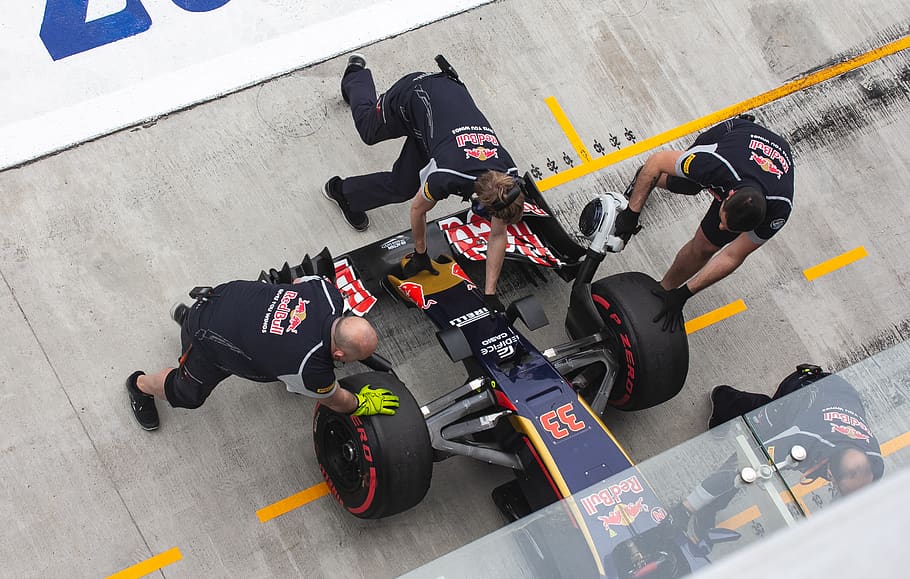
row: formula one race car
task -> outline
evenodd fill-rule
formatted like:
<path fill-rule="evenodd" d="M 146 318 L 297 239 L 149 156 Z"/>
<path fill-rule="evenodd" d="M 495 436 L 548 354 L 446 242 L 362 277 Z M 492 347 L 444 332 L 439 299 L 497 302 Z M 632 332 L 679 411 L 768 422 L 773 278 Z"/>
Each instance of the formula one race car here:
<path fill-rule="evenodd" d="M 365 384 L 389 389 L 400 397 L 400 407 L 394 416 L 361 417 L 339 414 L 318 404 L 313 424 L 317 459 L 333 496 L 354 516 L 381 519 L 419 504 L 429 488 L 433 463 L 459 454 L 513 469 L 516 478 L 492 492 L 498 508 L 512 520 L 587 489 L 580 506 L 567 500 L 581 538 L 578 543 L 593 553 L 594 575 L 617 577 L 642 569 L 677 569 L 687 558 L 651 538 L 667 514 L 640 475 L 609 483 L 610 479 L 633 464 L 600 418 L 606 407 L 638 411 L 667 401 L 681 390 L 689 367 L 686 332 L 664 332 L 652 320 L 660 308 L 660 299 L 651 293 L 659 284 L 643 273 L 622 273 L 591 282 L 607 252 L 620 250 L 624 241 L 612 235 L 614 218 L 628 203 L 620 194 L 601 195 L 586 206 L 580 220 L 580 231 L 592 240 L 587 250 L 576 243 L 559 223 L 529 175 L 522 182 L 526 200 L 523 222 L 511 227 L 507 260 L 552 269 L 562 279 L 573 282 L 565 326 L 571 341 L 540 351 L 513 326 L 518 319 L 532 330 L 548 323 L 542 308 L 533 296 L 515 300 L 503 312 L 490 309 L 467 271 L 482 262 L 490 223 L 471 209 L 427 224 L 427 246 L 438 276 L 425 271 L 403 280 L 402 266 L 413 246 L 408 231 L 333 259 L 335 279 L 353 313 L 369 316 L 383 335 L 382 325 L 370 314 L 379 301 L 388 300 L 393 308 L 415 307 L 422 310 L 436 328 L 437 340 L 453 362 L 463 362 L 468 378 L 463 385 L 433 401 L 419 404 L 392 370 L 391 364 L 377 357 L 367 363 L 373 371 L 340 379 L 341 386 L 355 392 Z M 302 273 L 331 273 L 326 250 L 315 258 L 307 258 L 296 268 L 262 273 L 261 280 L 273 281 Z M 643 505 L 649 516 L 637 517 Z"/>

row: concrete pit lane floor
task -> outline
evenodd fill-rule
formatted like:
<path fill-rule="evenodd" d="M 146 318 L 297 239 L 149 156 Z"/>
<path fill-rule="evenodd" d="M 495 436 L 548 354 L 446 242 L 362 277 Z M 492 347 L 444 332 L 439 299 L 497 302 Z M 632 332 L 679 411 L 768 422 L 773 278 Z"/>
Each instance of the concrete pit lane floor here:
<path fill-rule="evenodd" d="M 322 482 L 311 445 L 312 400 L 288 394 L 283 387 L 229 379 L 197 411 L 173 410 L 160 403 L 161 429 L 151 434 L 138 428 L 129 410 L 122 380 L 137 367 L 152 372 L 175 361 L 180 342 L 167 308 L 194 286 L 244 278 L 327 245 L 336 255 L 408 228 L 405 205 L 373 210 L 368 232 L 354 233 L 319 190 L 328 177 L 388 169 L 401 144 L 397 141 L 368 148 L 359 141 L 338 90 L 343 56 L 221 98 L 0 173 L 0 335 L 4 346 L 0 359 L 0 521 L 0 575 L 10 577 L 100 577 L 162 554 L 160 575 L 168 577 L 386 577 L 406 572 L 501 526 L 488 492 L 510 476 L 506 470 L 457 457 L 437 465 L 429 494 L 417 508 L 388 520 L 360 522 L 324 496 L 263 524 L 256 511 Z M 807 0 L 694 4 L 660 1 L 581 3 L 500 1 L 363 48 L 381 91 L 406 71 L 434 69 L 433 56 L 441 52 L 452 62 L 521 169 L 538 173 L 557 216 L 571 229 L 588 198 L 605 189 L 622 191 L 651 148 L 635 145 L 677 128 L 677 139 L 653 146 L 688 146 L 703 119 L 762 94 L 742 108 L 792 141 L 796 170 L 795 210 L 789 225 L 733 275 L 691 299 L 685 310 L 690 319 L 741 300 L 746 309 L 690 335 L 691 367 L 684 392 L 659 408 L 635 414 L 609 413 L 606 421 L 635 460 L 645 459 L 705 431 L 710 388 L 721 383 L 768 392 L 798 363 L 810 361 L 836 371 L 910 336 L 910 208 L 909 203 L 910 51 L 871 53 L 910 34 L 910 4 L 893 0 L 811 2 Z M 656 193 L 643 214 L 644 229 L 624 252 L 606 259 L 601 274 L 638 270 L 659 278 L 695 229 L 710 199 Z M 458 385 L 461 375 L 436 346 L 426 322 L 385 328 L 380 351 L 391 357 L 418 401 L 425 402 Z M 540 289 L 552 324 L 529 335 L 541 349 L 565 339 L 562 328 L 569 287 L 552 276 Z M 848 59 L 873 54 L 848 72 L 783 95 L 779 87 Z M 861 247 L 852 262 L 810 282 L 802 271 Z M 905 391 L 884 389 L 868 403 L 907 395 Z M 446 200 L 431 214 L 437 218 L 461 207 Z M 507 282 L 505 300 L 532 291 Z M 609 163 L 597 160 L 618 150 Z"/>

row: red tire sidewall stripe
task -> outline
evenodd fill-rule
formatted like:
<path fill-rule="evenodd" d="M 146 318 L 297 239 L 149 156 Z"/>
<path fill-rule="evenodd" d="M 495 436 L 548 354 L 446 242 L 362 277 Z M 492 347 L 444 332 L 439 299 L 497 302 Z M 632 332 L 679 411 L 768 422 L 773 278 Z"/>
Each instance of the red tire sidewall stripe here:
<path fill-rule="evenodd" d="M 369 472 L 369 479 L 370 479 L 367 496 L 364 502 L 360 507 L 354 508 L 348 507 L 349 512 L 356 515 L 366 512 L 372 505 L 375 495 L 377 482 L 376 477 L 376 468 L 371 466 Z"/>
<path fill-rule="evenodd" d="M 637 383 L 635 359 L 633 352 L 633 343 L 627 331 L 627 326 L 619 314 L 603 296 L 592 293 L 592 300 L 610 315 L 603 322 L 608 323 L 612 321 L 617 327 L 620 345 L 624 351 L 624 367 L 626 371 L 622 398 L 608 400 L 608 405 L 621 407 L 629 402 L 634 392 Z"/>

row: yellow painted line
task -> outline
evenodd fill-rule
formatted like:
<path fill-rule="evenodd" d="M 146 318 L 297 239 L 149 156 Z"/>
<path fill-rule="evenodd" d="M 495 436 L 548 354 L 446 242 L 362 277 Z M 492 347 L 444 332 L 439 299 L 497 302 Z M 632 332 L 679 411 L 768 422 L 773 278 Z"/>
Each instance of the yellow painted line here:
<path fill-rule="evenodd" d="M 107 577 L 107 579 L 133 579 L 140 578 L 159 570 L 165 566 L 173 563 L 182 559 L 182 555 L 179 549 L 175 547 L 130 567 L 124 569 Z"/>
<path fill-rule="evenodd" d="M 713 125 L 742 113 L 759 107 L 852 70 L 910 47 L 910 36 L 905 36 L 900 39 L 850 59 L 825 68 L 761 94 L 725 108 L 603 156 L 556 174 L 537 182 L 538 188 L 543 191 L 579 178 L 624 160 Z"/>
<path fill-rule="evenodd" d="M 574 149 L 581 159 L 583 164 L 591 162 L 591 157 L 589 153 L 559 104 L 553 96 L 544 99 L 554 117 L 568 139 Z"/>
<path fill-rule="evenodd" d="M 886 442 L 881 445 L 881 451 L 883 456 L 887 456 L 910 445 L 910 432 L 907 432 Z"/>
<path fill-rule="evenodd" d="M 808 281 L 812 281 L 834 271 L 868 256 L 868 254 L 863 245 L 838 256 L 821 263 L 815 266 L 808 268 L 803 271 L 804 275 Z"/>
<path fill-rule="evenodd" d="M 691 334 L 720 321 L 747 310 L 744 300 L 740 299 L 686 322 L 685 329 L 687 334 Z"/>
<path fill-rule="evenodd" d="M 255 512 L 261 523 L 264 523 L 315 500 L 330 493 L 327 484 L 323 482 L 263 508 Z"/>
<path fill-rule="evenodd" d="M 753 506 L 727 519 L 716 524 L 716 527 L 726 529 L 735 530 L 753 521 L 761 516 L 761 513 L 757 506 Z"/>

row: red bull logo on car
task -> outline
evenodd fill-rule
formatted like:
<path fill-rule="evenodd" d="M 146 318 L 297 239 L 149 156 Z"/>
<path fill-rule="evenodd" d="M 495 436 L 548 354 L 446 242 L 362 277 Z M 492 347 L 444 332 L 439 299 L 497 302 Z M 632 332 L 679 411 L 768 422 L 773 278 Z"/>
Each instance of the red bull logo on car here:
<path fill-rule="evenodd" d="M 640 494 L 645 490 L 637 477 L 634 475 L 600 490 L 581 499 L 582 505 L 589 516 L 596 515 L 599 505 L 608 506 L 616 505 L 624 494 Z"/>
<path fill-rule="evenodd" d="M 404 295 L 408 297 L 415 305 L 424 310 L 428 309 L 433 305 L 437 303 L 435 300 L 427 299 L 422 285 L 414 282 L 407 281 L 402 283 L 398 286 L 398 290 Z"/>
<path fill-rule="evenodd" d="M 611 526 L 628 526 L 632 524 L 641 512 L 648 512 L 650 507 L 642 502 L 644 497 L 640 497 L 633 503 L 626 504 L 622 503 L 616 504 L 607 516 L 597 516 L 598 520 L 603 524 L 605 530 L 610 531 L 612 537 L 615 533 L 612 531 Z"/>
<path fill-rule="evenodd" d="M 474 283 L 464 271 L 462 267 L 455 262 L 452 262 L 451 272 L 455 276 L 465 281 L 467 286 L 467 290 L 473 290 L 477 287 Z"/>

